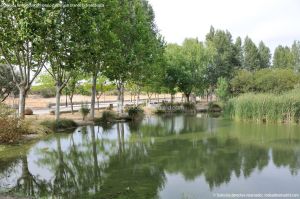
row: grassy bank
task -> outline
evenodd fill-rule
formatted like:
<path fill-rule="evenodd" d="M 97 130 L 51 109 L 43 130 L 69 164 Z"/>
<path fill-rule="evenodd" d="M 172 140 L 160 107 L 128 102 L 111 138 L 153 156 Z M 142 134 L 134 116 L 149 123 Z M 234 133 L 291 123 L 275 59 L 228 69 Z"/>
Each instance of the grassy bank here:
<path fill-rule="evenodd" d="M 231 118 L 238 120 L 256 121 L 261 122 L 275 123 L 279 122 L 284 123 L 299 123 L 300 117 L 300 90 L 294 90 L 280 95 L 270 94 L 256 94 L 252 93 L 244 94 L 238 97 L 230 99 L 227 104 L 225 108 L 225 115 Z"/>

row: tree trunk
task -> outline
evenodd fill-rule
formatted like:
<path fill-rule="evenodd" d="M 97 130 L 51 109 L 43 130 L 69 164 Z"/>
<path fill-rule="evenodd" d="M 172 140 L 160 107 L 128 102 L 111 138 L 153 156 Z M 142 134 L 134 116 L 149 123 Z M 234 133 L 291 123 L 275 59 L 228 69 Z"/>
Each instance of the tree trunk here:
<path fill-rule="evenodd" d="M 71 94 L 70 96 L 69 94 L 69 98 L 71 107 L 71 113 L 73 114 L 74 113 L 73 100 L 73 94 Z"/>
<path fill-rule="evenodd" d="M 124 90 L 124 85 L 122 82 L 121 91 L 121 111 L 123 114 L 124 110 L 124 92 L 125 88 Z"/>
<path fill-rule="evenodd" d="M 92 90 L 91 105 L 91 110 L 90 117 L 93 121 L 95 117 L 95 107 L 96 89 L 97 77 L 97 73 L 93 73 L 92 82 Z"/>
<path fill-rule="evenodd" d="M 190 93 L 185 93 L 186 99 L 188 104 L 190 101 Z"/>
<path fill-rule="evenodd" d="M 24 87 L 20 87 L 19 90 L 19 111 L 18 116 L 19 114 L 20 119 L 24 119 L 25 117 L 25 103 L 26 95 L 26 91 Z"/>
<path fill-rule="evenodd" d="M 66 94 L 65 98 L 66 96 L 65 100 L 66 98 L 65 107 L 68 107 L 68 95 Z"/>
<path fill-rule="evenodd" d="M 171 94 L 171 102 L 173 105 L 174 101 L 174 94 Z"/>
<path fill-rule="evenodd" d="M 137 107 L 139 105 L 140 95 L 140 89 L 138 88 L 137 92 L 136 105 Z"/>
<path fill-rule="evenodd" d="M 123 82 L 119 82 L 117 88 L 118 86 L 118 103 L 117 101 L 118 105 L 118 113 L 123 113 L 124 97 L 124 87 Z"/>
<path fill-rule="evenodd" d="M 60 118 L 60 105 L 61 91 L 61 87 L 57 82 L 56 89 L 56 106 L 55 115 L 55 119 L 57 122 Z"/>

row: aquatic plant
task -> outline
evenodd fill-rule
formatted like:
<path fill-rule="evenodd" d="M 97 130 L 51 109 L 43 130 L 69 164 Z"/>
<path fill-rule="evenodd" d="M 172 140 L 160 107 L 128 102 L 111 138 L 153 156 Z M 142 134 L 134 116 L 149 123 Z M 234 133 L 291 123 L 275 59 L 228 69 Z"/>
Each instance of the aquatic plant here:
<path fill-rule="evenodd" d="M 298 123 L 300 118 L 300 94 L 299 90 L 293 90 L 282 95 L 268 94 L 258 94 L 250 93 L 244 94 L 238 97 L 233 98 L 229 100 L 225 108 L 225 115 L 231 118 L 238 120 L 249 120 L 263 122 L 271 122 Z"/>

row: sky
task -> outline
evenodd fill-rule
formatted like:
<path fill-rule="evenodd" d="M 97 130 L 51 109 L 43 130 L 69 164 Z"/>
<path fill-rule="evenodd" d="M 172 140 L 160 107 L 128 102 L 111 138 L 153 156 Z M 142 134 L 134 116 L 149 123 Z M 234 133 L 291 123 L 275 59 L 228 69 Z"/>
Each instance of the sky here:
<path fill-rule="evenodd" d="M 241 36 L 243 40 L 247 35 L 257 44 L 262 40 L 271 48 L 272 52 L 279 44 L 291 46 L 294 40 L 300 40 L 300 0 L 148 0 L 154 10 L 156 17 L 156 23 L 160 32 L 168 43 L 176 43 L 181 44 L 185 38 L 196 37 L 201 41 L 205 41 L 205 36 L 209 31 L 211 24 L 216 29 L 229 30 L 235 40 L 236 36 Z"/>

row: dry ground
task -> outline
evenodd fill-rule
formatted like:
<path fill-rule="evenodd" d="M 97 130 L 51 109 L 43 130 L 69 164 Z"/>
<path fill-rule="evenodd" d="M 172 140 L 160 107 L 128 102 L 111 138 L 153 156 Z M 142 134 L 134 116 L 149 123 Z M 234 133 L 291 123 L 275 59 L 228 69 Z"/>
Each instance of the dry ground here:
<path fill-rule="evenodd" d="M 55 103 L 55 98 L 42 98 L 41 96 L 33 95 L 29 95 L 26 99 L 26 107 L 36 109 L 47 108 L 50 102 L 51 103 Z M 88 102 L 92 99 L 91 98 L 90 96 L 75 95 L 73 99 L 74 104 L 75 103 Z M 100 101 L 115 101 L 117 100 L 117 96 L 113 95 L 107 95 L 105 96 L 101 96 Z M 13 105 L 14 103 L 15 107 L 18 103 L 18 98 L 12 99 L 14 98 L 10 97 L 4 102 L 9 105 Z M 170 99 L 170 95 L 166 94 L 162 94 L 158 97 L 163 98 Z M 66 96 L 61 96 L 61 103 L 65 105 L 66 100 Z M 128 94 L 124 96 L 125 100 L 130 100 L 132 96 Z M 147 99 L 149 98 L 145 95 L 141 95 L 139 99 Z M 182 94 L 177 94 L 176 97 L 182 97 Z M 152 99 L 155 99 L 154 95 L 152 95 Z M 134 100 L 133 96 L 132 99 Z M 69 98 L 68 101 L 69 103 Z"/>

